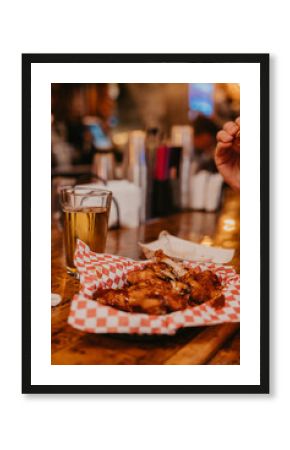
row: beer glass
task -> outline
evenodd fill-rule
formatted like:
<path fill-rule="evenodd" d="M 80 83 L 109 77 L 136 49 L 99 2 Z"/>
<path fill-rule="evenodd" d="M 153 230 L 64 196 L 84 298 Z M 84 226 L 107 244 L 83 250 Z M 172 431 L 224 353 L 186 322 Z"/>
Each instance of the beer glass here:
<path fill-rule="evenodd" d="M 105 250 L 108 226 L 108 221 L 112 197 L 112 193 L 106 190 L 79 186 L 65 186 L 60 189 L 60 199 L 63 212 L 64 226 L 64 240 L 66 259 L 66 266 L 68 273 L 75 274 L 77 270 L 74 265 L 74 257 L 76 240 L 79 239 L 86 243 L 92 251 L 102 254 Z"/>

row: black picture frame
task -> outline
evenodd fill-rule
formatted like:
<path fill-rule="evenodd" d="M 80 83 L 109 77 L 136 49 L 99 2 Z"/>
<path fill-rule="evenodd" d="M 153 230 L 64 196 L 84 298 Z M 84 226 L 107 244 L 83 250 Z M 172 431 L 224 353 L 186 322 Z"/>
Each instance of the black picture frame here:
<path fill-rule="evenodd" d="M 22 61 L 22 393 L 32 393 L 119 394 L 227 394 L 269 393 L 269 59 L 269 54 L 216 54 L 211 54 L 22 54 Z M 260 180 L 260 258 L 261 262 L 260 289 L 260 384 L 252 385 L 136 385 L 31 385 L 31 378 L 31 67 L 32 63 L 145 63 L 248 63 L 260 63 L 260 150 Z"/>

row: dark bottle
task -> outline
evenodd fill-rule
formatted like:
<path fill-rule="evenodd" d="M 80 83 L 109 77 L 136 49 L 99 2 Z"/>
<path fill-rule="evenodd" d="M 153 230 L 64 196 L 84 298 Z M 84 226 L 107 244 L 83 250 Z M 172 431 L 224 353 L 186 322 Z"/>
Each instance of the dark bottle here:
<path fill-rule="evenodd" d="M 146 208 L 146 218 L 147 220 L 153 217 L 153 207 L 152 203 L 153 193 L 154 171 L 155 167 L 157 150 L 160 145 L 161 141 L 161 135 L 159 129 L 156 127 L 152 127 L 147 130 L 145 143 L 146 153 L 147 178 Z"/>

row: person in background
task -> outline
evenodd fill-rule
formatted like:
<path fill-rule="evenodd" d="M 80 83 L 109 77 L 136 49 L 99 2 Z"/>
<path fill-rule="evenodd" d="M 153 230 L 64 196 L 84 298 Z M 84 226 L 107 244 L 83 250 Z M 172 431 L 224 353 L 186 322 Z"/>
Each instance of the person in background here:
<path fill-rule="evenodd" d="M 98 119 L 101 128 L 106 135 L 110 129 L 109 120 L 112 114 L 114 107 L 114 102 L 109 93 L 109 87 L 107 83 L 53 83 L 51 86 L 51 98 L 52 112 L 56 126 L 62 125 L 66 130 L 66 137 L 67 143 L 71 145 L 75 151 L 74 159 L 73 163 L 80 164 L 91 164 L 95 149 L 93 143 L 93 137 L 87 128 L 83 125 L 83 117 L 92 116 Z"/>
<path fill-rule="evenodd" d="M 217 168 L 223 177 L 226 183 L 228 183 L 234 190 L 239 191 L 240 189 L 240 116 L 234 122 L 232 121 L 225 123 L 222 130 L 217 133 L 217 145 L 215 151 L 215 160 Z"/>
<path fill-rule="evenodd" d="M 206 170 L 213 173 L 217 171 L 214 159 L 214 155 L 215 149 L 217 143 L 216 139 L 216 135 L 218 131 L 218 127 L 213 120 L 203 115 L 199 115 L 193 122 L 194 132 L 194 139 L 195 159 L 198 165 L 198 171 L 202 170 Z"/>

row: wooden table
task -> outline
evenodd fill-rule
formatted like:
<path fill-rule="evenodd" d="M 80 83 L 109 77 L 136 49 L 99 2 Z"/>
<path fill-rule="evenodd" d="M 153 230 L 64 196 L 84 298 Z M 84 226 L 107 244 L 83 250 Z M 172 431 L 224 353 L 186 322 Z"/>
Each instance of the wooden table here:
<path fill-rule="evenodd" d="M 145 364 L 153 365 L 166 364 L 239 364 L 240 358 L 239 324 L 228 324 L 179 330 L 175 336 L 100 335 L 86 333 L 78 331 L 67 324 L 67 320 L 71 298 L 79 289 L 79 282 L 66 273 L 64 266 L 64 253 L 61 228 L 59 224 L 53 224 L 52 231 L 52 292 L 60 294 L 62 298 L 62 302 L 51 310 L 52 328 L 51 362 L 58 365 L 73 364 L 97 364 Z M 116 254 L 138 259 L 142 256 L 136 242 L 149 242 L 157 238 L 160 231 L 166 230 L 175 235 L 198 242 L 221 245 L 225 247 L 233 246 L 237 248 L 235 259 L 232 264 L 238 269 L 239 263 L 239 227 L 237 198 L 230 196 L 221 214 L 198 212 L 186 212 L 165 218 L 153 221 L 136 229 L 120 229 L 109 232 L 106 251 Z"/>

